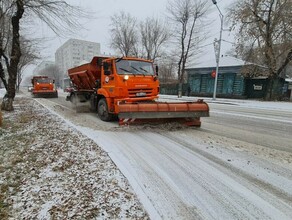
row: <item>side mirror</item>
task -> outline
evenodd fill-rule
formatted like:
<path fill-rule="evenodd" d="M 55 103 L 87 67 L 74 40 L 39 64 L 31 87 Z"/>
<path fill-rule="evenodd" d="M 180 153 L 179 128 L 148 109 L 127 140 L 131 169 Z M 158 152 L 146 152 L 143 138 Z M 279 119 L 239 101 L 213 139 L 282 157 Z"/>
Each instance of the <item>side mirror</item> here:
<path fill-rule="evenodd" d="M 104 75 L 111 75 L 110 66 L 110 64 L 106 62 L 103 63 L 104 71 Z"/>
<path fill-rule="evenodd" d="M 157 77 L 158 75 L 158 73 L 159 69 L 157 65 L 156 65 L 155 70 Z"/>
<path fill-rule="evenodd" d="M 111 71 L 109 70 L 105 70 L 104 73 L 104 75 L 111 75 Z"/>
<path fill-rule="evenodd" d="M 97 61 L 97 65 L 100 66 L 102 65 L 102 61 L 103 59 L 102 58 L 98 58 Z"/>
<path fill-rule="evenodd" d="M 103 63 L 104 71 L 107 71 L 109 68 L 109 64 L 106 62 Z"/>

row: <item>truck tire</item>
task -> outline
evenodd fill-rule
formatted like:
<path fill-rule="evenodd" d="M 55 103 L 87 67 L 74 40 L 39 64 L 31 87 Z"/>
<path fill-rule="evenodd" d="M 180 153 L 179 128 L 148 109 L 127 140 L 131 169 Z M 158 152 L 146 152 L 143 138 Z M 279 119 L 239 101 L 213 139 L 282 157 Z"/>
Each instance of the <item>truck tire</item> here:
<path fill-rule="evenodd" d="M 98 114 L 99 118 L 103 121 L 111 121 L 112 119 L 112 114 L 109 113 L 107 103 L 105 98 L 103 98 L 99 100 L 98 105 Z"/>
<path fill-rule="evenodd" d="M 96 112 L 97 110 L 97 98 L 95 94 L 92 94 L 90 97 L 90 109 L 92 112 Z"/>

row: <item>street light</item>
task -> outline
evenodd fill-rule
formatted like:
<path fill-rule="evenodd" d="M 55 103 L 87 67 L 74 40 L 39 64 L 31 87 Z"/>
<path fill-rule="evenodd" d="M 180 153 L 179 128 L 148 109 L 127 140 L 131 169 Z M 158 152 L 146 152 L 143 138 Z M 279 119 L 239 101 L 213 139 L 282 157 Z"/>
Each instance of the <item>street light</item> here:
<path fill-rule="evenodd" d="M 217 99 L 216 98 L 217 83 L 218 79 L 218 75 L 219 65 L 220 57 L 221 43 L 222 39 L 223 23 L 223 15 L 220 10 L 217 4 L 217 2 L 216 0 L 212 0 L 213 4 L 215 4 L 219 12 L 220 20 L 221 21 L 220 36 L 218 41 L 215 38 L 214 47 L 216 42 L 217 44 L 218 42 L 219 40 L 219 44 L 217 54 L 215 50 L 216 60 L 216 70 L 215 79 L 213 95 L 213 100 Z M 215 49 L 216 51 L 216 46 Z"/>

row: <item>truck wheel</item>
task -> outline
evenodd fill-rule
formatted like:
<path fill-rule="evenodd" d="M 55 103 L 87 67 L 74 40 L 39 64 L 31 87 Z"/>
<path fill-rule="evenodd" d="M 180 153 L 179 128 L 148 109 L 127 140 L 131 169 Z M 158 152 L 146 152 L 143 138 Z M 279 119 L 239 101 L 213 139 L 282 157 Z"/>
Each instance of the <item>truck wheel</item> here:
<path fill-rule="evenodd" d="M 92 112 L 96 112 L 97 110 L 96 105 L 97 107 L 97 99 L 95 95 L 96 94 L 92 94 L 90 97 L 90 109 Z"/>
<path fill-rule="evenodd" d="M 108 121 L 112 120 L 112 113 L 111 115 L 108 111 L 108 108 L 106 100 L 103 98 L 99 100 L 98 105 L 98 115 L 102 121 Z"/>

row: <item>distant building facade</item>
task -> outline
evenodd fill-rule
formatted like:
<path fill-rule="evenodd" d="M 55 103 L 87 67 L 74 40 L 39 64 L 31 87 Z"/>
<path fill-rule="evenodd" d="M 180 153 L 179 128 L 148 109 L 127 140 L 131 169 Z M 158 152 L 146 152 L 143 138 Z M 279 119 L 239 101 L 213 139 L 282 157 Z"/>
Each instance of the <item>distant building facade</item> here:
<path fill-rule="evenodd" d="M 68 41 L 64 43 L 61 47 L 58 48 L 55 54 L 55 63 L 59 69 L 60 71 L 64 76 L 63 78 L 67 78 L 67 70 L 73 67 L 75 67 L 81 64 L 81 63 L 90 62 L 94 55 L 95 56 L 100 55 L 100 43 L 92 42 L 76 39 L 69 39 Z"/>
<path fill-rule="evenodd" d="M 241 60 L 233 57 L 223 56 L 220 60 L 220 64 L 218 73 L 218 77 L 216 95 L 217 97 L 228 98 L 262 98 L 266 97 L 268 90 L 268 86 L 270 79 L 266 76 L 245 76 L 244 72 L 249 71 L 249 73 L 256 67 L 260 68 L 264 72 L 266 68 L 250 63 Z M 188 84 L 191 90 L 191 95 L 198 96 L 203 96 L 208 97 L 213 95 L 215 79 L 216 68 L 216 64 L 215 60 L 205 61 L 205 62 L 186 69 L 188 77 Z M 279 78 L 273 80 L 273 89 L 275 94 L 283 95 L 286 91 L 284 87 L 284 79 L 279 77 Z M 252 75 L 254 74 L 246 74 L 248 75 Z"/>
<path fill-rule="evenodd" d="M 41 61 L 43 62 L 39 63 L 33 71 L 33 75 L 35 76 L 40 74 L 41 71 L 52 65 L 54 65 L 56 64 L 52 61 Z"/>
<path fill-rule="evenodd" d="M 245 62 L 239 59 L 233 57 L 225 56 L 220 58 L 220 64 L 218 76 L 217 89 L 216 93 L 218 97 L 238 97 L 245 97 L 245 79 L 241 72 L 242 67 L 247 64 Z M 216 70 L 216 63 L 214 59 L 206 60 L 201 63 L 188 68 L 186 70 L 188 77 L 188 83 L 191 88 L 191 94 L 198 96 L 213 96 L 215 78 Z"/>

